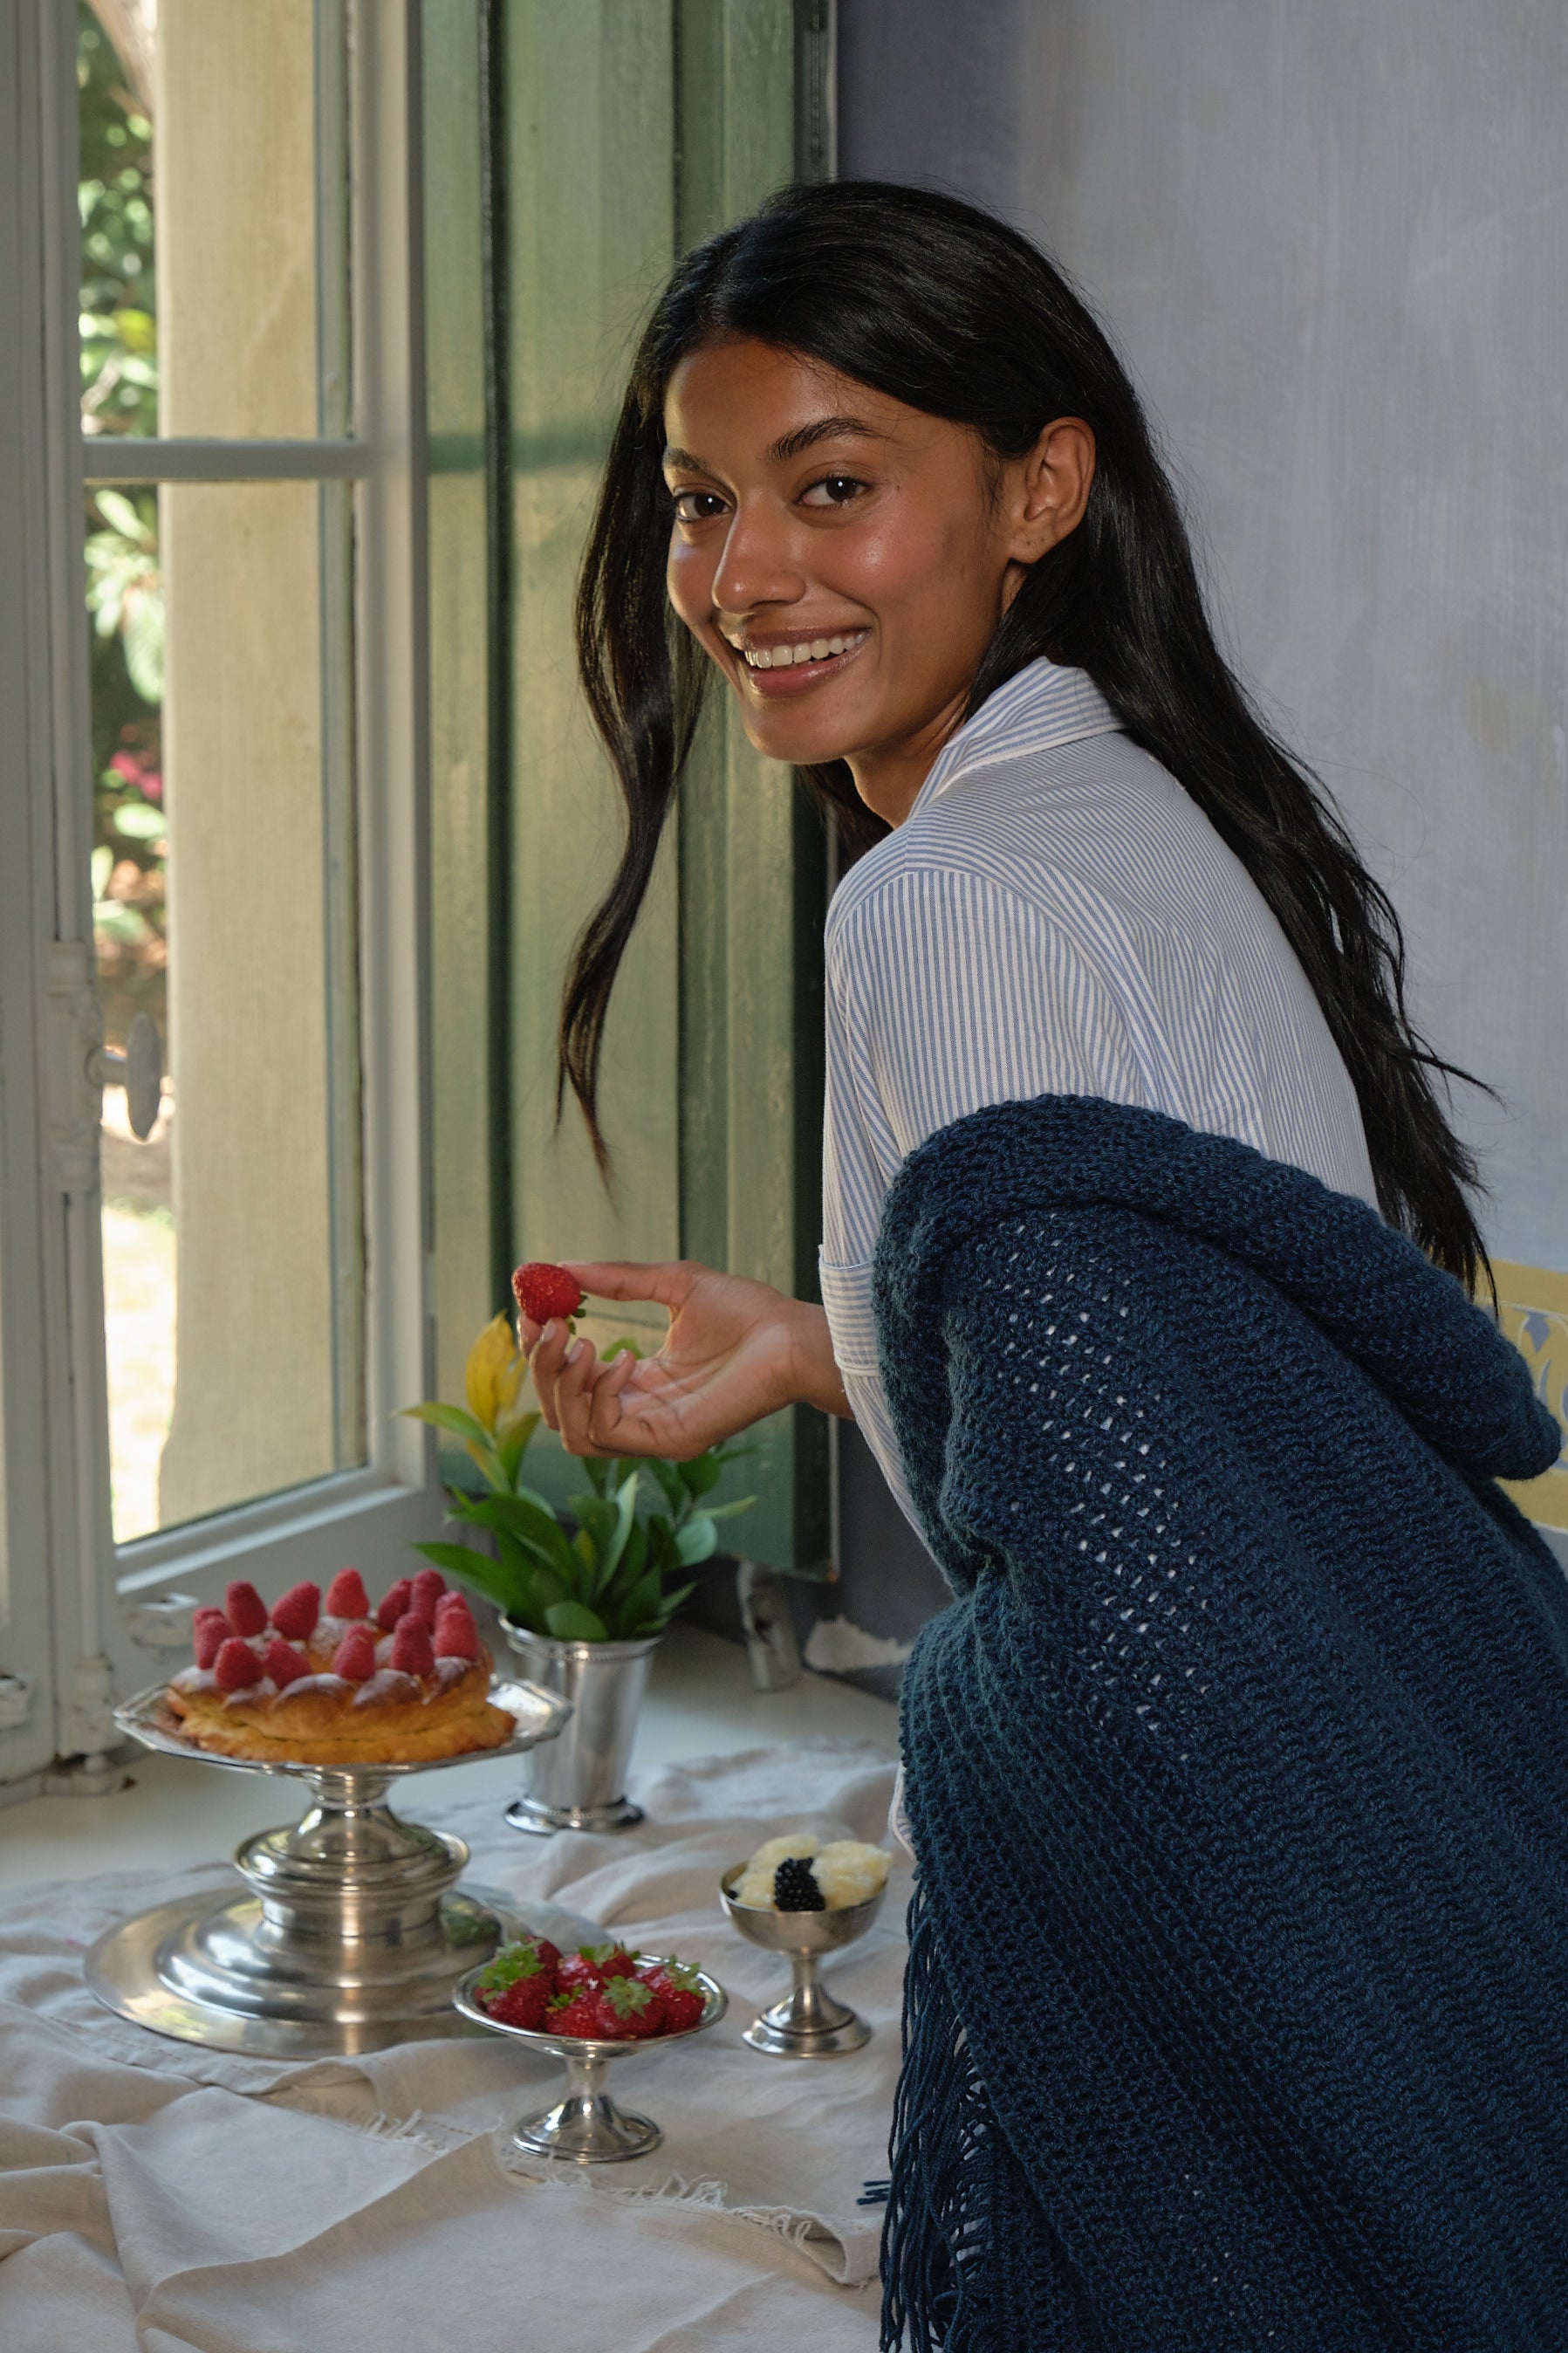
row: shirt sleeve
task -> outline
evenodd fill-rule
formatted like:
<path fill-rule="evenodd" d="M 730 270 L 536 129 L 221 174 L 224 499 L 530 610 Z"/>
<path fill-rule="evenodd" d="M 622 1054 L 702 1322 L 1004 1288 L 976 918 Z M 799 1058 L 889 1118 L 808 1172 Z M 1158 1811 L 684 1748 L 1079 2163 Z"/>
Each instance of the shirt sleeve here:
<path fill-rule="evenodd" d="M 978 872 L 935 867 L 900 870 L 858 906 L 836 943 L 835 979 L 847 1049 L 842 1112 L 881 1145 L 893 1168 L 927 1138 L 960 1117 L 992 1103 L 1063 1092 L 1149 1104 L 1159 1091 L 1148 1068 L 1150 1045 L 1101 962 L 1065 924 Z"/>

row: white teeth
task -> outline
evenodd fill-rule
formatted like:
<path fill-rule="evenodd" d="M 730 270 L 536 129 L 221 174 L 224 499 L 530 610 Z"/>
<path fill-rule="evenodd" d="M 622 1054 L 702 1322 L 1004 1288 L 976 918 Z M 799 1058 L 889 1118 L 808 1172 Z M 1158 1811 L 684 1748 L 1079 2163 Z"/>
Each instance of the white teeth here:
<path fill-rule="evenodd" d="M 794 645 L 781 644 L 771 648 L 738 648 L 748 666 L 757 670 L 780 669 L 825 659 L 853 649 L 861 641 L 866 632 L 859 630 L 844 636 L 804 641 Z"/>

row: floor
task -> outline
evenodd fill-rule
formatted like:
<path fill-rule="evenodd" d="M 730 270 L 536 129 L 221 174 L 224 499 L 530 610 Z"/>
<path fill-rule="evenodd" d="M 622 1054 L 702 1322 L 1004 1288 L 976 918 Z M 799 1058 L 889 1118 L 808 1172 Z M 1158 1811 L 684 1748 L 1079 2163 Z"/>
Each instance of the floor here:
<path fill-rule="evenodd" d="M 287 1795 L 273 1778 L 211 1768 L 138 1751 L 131 1764 L 133 1786 L 107 1798 L 39 1797 L 0 1811 L 0 1894 L 34 1882 L 88 1877 L 105 1871 L 146 1870 L 151 1875 L 231 1852 L 241 1839 L 287 1818 Z M 657 1652 L 633 1756 L 633 1767 L 828 1735 L 868 1739 L 897 1756 L 897 1707 L 833 1678 L 805 1672 L 799 1683 L 780 1691 L 759 1692 L 752 1683 L 747 1653 L 741 1646 L 696 1627 L 677 1622 Z M 518 1761 L 480 1759 L 462 1771 L 463 1795 L 514 1795 L 521 1782 Z M 420 1802 L 454 1796 L 452 1773 L 411 1777 L 398 1789 L 397 1810 L 417 1820 Z"/>

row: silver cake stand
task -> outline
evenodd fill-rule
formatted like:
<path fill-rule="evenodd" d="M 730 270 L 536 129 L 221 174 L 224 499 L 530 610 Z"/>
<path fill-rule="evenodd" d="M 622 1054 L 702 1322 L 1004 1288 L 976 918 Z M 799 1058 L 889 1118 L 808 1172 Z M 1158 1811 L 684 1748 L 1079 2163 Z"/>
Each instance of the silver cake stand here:
<path fill-rule="evenodd" d="M 644 2156 L 661 2145 L 662 2130 L 651 2118 L 616 2106 L 605 2086 L 605 2070 L 610 2061 L 689 2039 L 718 2021 L 727 2010 L 727 1996 L 715 1979 L 699 1969 L 695 1982 L 704 1997 L 704 2012 L 693 2025 L 678 2032 L 634 2039 L 598 2039 L 514 2027 L 491 2017 L 478 2002 L 476 1990 L 480 1967 L 465 1974 L 455 1994 L 455 2008 L 468 2021 L 533 2050 L 563 2059 L 568 2071 L 565 2095 L 551 2107 L 521 2118 L 510 2135 L 511 2144 L 524 2154 L 564 2159 L 584 2165 L 620 2161 Z M 647 1954 L 640 1957 L 651 1960 L 668 1957 Z"/>
<path fill-rule="evenodd" d="M 272 2058 L 356 2054 L 402 2041 L 468 2031 L 451 2007 L 456 1980 L 520 1926 L 471 1892 L 454 1892 L 470 1852 L 461 1839 L 401 1820 L 384 1799 L 395 1778 L 521 1753 L 557 1735 L 571 1713 L 568 1703 L 525 1682 L 495 1680 L 489 1697 L 515 1719 L 514 1737 L 494 1747 L 434 1760 L 367 1766 L 322 1766 L 217 1757 L 182 1736 L 159 1684 L 115 1710 L 119 1728 L 152 1750 L 218 1768 L 294 1778 L 309 1784 L 313 1802 L 299 1822 L 247 1839 L 234 1859 L 248 1892 L 214 1906 L 211 1890 L 154 1907 L 107 1931 L 85 1957 L 86 1982 L 108 2008 L 165 2036 Z"/>
<path fill-rule="evenodd" d="M 873 2032 L 868 2022 L 829 1993 L 820 1978 L 822 1957 L 842 1950 L 868 1932 L 881 1907 L 887 1884 L 862 1903 L 812 1911 L 784 1911 L 740 1904 L 733 1892 L 746 1867 L 742 1862 L 727 1870 L 721 1878 L 721 1897 L 726 1915 L 750 1943 L 789 1957 L 793 1978 L 792 1993 L 760 2014 L 742 2037 L 750 2047 L 773 2056 L 835 2058 L 862 2048 Z"/>

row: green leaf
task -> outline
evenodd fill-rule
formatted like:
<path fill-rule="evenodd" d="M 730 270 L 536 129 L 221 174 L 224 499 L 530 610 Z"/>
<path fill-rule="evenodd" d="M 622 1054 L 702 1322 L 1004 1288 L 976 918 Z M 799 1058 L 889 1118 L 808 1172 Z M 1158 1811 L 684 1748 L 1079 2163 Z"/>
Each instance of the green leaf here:
<path fill-rule="evenodd" d="M 635 1469 L 620 1486 L 616 1501 L 616 1517 L 608 1546 L 603 1549 L 600 1576 L 602 1583 L 607 1583 L 623 1556 L 635 1521 L 638 1487 L 638 1473 Z"/>
<path fill-rule="evenodd" d="M 504 1477 L 498 1456 L 491 1448 L 474 1440 L 468 1440 L 466 1444 L 466 1451 L 478 1466 L 490 1489 L 498 1493 L 510 1493 L 510 1482 Z"/>
<path fill-rule="evenodd" d="M 132 800 L 114 809 L 110 821 L 116 833 L 128 839 L 151 840 L 160 838 L 167 831 L 168 819 L 163 811 L 147 803 Z"/>
<path fill-rule="evenodd" d="M 519 1590 L 532 1593 L 539 1576 L 553 1574 L 535 1553 L 505 1531 L 492 1531 L 491 1535 L 499 1558 L 513 1579 Z"/>
<path fill-rule="evenodd" d="M 664 1596 L 657 1610 L 639 1623 L 632 1627 L 625 1639 L 645 1638 L 663 1633 L 680 1605 L 695 1588 L 692 1584 Z"/>
<path fill-rule="evenodd" d="M 471 1501 L 461 1515 L 479 1525 L 505 1530 L 522 1540 L 567 1577 L 573 1576 L 573 1560 L 567 1536 L 554 1514 L 542 1501 L 520 1493 L 510 1496 L 496 1495 Z"/>
<path fill-rule="evenodd" d="M 710 1491 L 721 1476 L 723 1466 L 712 1449 L 676 1466 L 679 1476 L 689 1494 L 700 1497 Z"/>
<path fill-rule="evenodd" d="M 711 1516 L 702 1515 L 693 1519 L 679 1532 L 676 1541 L 677 1553 L 682 1567 L 693 1567 L 711 1556 L 717 1548 L 717 1531 Z"/>
<path fill-rule="evenodd" d="M 659 1607 L 663 1590 L 661 1579 L 657 1572 L 649 1571 L 625 1596 L 616 1613 L 617 1639 L 629 1639 L 633 1629 L 646 1620 Z"/>
<path fill-rule="evenodd" d="M 714 1522 L 735 1516 L 753 1507 L 757 1500 L 754 1495 L 710 1507 L 706 1514 L 709 1520 Z"/>
<path fill-rule="evenodd" d="M 531 1570 L 531 1597 L 538 1614 L 542 1617 L 549 1608 L 559 1602 L 573 1600 L 576 1598 L 555 1571 L 542 1564 L 535 1564 Z"/>
<path fill-rule="evenodd" d="M 680 1565 L 676 1533 L 670 1522 L 661 1514 L 655 1514 L 646 1523 L 648 1538 L 649 1563 L 660 1575 Z"/>
<path fill-rule="evenodd" d="M 131 501 L 121 492 L 102 486 L 93 491 L 93 500 L 104 520 L 114 532 L 140 546 L 145 543 L 147 534 L 143 518 Z"/>
<path fill-rule="evenodd" d="M 514 1496 L 531 1504 L 548 1518 L 555 1518 L 554 1508 L 549 1498 L 521 1482 L 515 1482 L 512 1491 Z"/>
<path fill-rule="evenodd" d="M 597 1614 L 584 1603 L 573 1600 L 563 1600 L 551 1605 L 545 1611 L 545 1621 L 550 1634 L 557 1640 L 598 1641 L 609 1639 L 606 1628 Z"/>
<path fill-rule="evenodd" d="M 526 1588 L 501 1564 L 484 1555 L 456 1546 L 437 1542 L 418 1544 L 414 1548 L 444 1570 L 468 1583 L 514 1618 L 527 1604 Z"/>
<path fill-rule="evenodd" d="M 438 1567 L 467 1577 L 475 1567 L 481 1572 L 493 1566 L 487 1556 L 458 1545 L 443 1542 L 420 1542 L 413 1547 Z"/>
<path fill-rule="evenodd" d="M 642 1523 L 634 1523 L 624 1552 L 612 1575 L 591 1598 L 602 1615 L 623 1607 L 626 1597 L 636 1587 L 647 1571 L 648 1547 L 646 1529 Z"/>
<path fill-rule="evenodd" d="M 567 1508 L 577 1522 L 579 1535 L 586 1537 L 591 1552 L 586 1564 L 595 1569 L 614 1541 L 618 1517 L 616 1502 L 606 1496 L 581 1495 L 569 1498 Z"/>
<path fill-rule="evenodd" d="M 600 1457 L 584 1457 L 583 1468 L 591 1483 L 595 1495 L 601 1497 L 605 1495 L 610 1467 L 607 1459 Z"/>
<path fill-rule="evenodd" d="M 507 1487 L 510 1491 L 517 1492 L 517 1473 L 526 1450 L 542 1419 L 542 1415 L 535 1410 L 521 1418 L 506 1435 L 498 1441 L 496 1451 L 498 1462 Z"/>
<path fill-rule="evenodd" d="M 473 1442 L 489 1447 L 491 1435 L 476 1418 L 462 1409 L 437 1402 L 428 1402 L 400 1409 L 405 1417 L 416 1419 Z"/>
<path fill-rule="evenodd" d="M 672 1511 L 678 1511 L 684 1507 L 687 1498 L 687 1489 L 674 1463 L 661 1458 L 649 1458 L 646 1466 L 653 1474 Z"/>
<path fill-rule="evenodd" d="M 139 590 L 128 596 L 122 626 L 126 666 L 132 686 L 144 702 L 154 707 L 162 703 L 163 693 L 163 668 L 164 618 L 162 597 Z"/>

